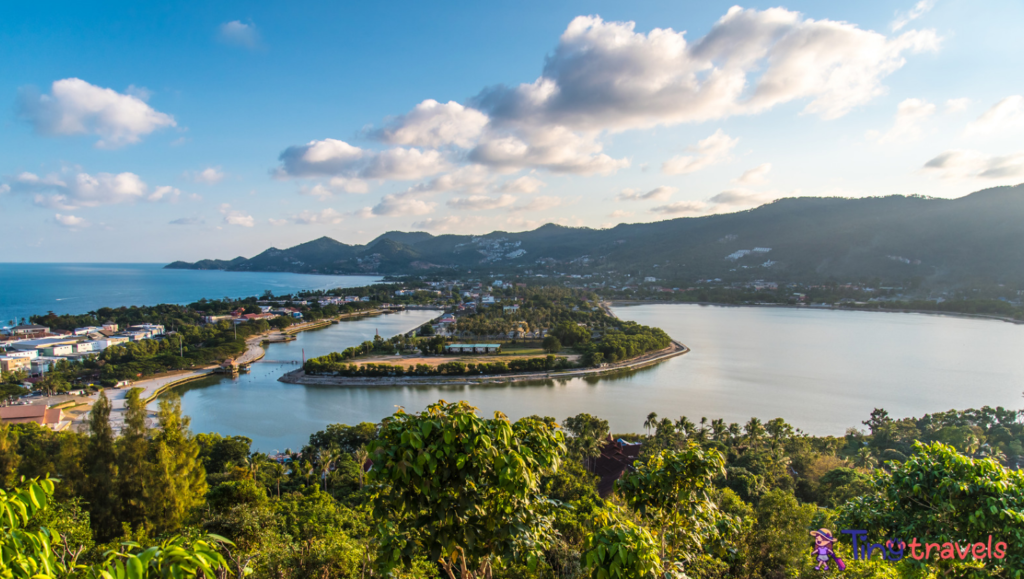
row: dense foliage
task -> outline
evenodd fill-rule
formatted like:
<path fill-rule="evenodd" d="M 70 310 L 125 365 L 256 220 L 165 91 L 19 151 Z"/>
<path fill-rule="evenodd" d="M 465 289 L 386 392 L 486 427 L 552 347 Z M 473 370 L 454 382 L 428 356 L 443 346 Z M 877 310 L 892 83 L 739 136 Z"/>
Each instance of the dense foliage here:
<path fill-rule="evenodd" d="M 102 397 L 93 412 L 87 433 L 55 432 L 32 425 L 0 425 L 0 473 L 10 496 L 40 503 L 2 529 L 8 545 L 0 570 L 59 564 L 85 577 L 106 565 L 139 568 L 155 578 L 168 565 L 202 556 L 217 572 L 257 579 L 323 577 L 423 579 L 747 578 L 814 576 L 810 529 L 862 529 L 873 542 L 894 538 L 963 545 L 963 541 L 1005 543 L 1002 559 L 958 558 L 892 561 L 855 559 L 846 534 L 834 548 L 849 566 L 842 576 L 860 578 L 1017 577 L 1022 565 L 1024 482 L 1016 468 L 1024 429 L 1019 412 L 999 408 L 948 412 L 897 420 L 878 409 L 865 421 L 866 431 L 852 429 L 842 438 L 804 435 L 781 419 L 728 424 L 721 420 L 646 417 L 645 433 L 614 436 L 643 443 L 640 458 L 627 469 L 609 497 L 600 498 L 595 470 L 609 435 L 607 420 L 584 413 L 568 418 L 560 429 L 550 417 L 530 416 L 513 423 L 500 414 L 485 420 L 468 404 L 440 402 L 415 415 L 400 411 L 378 424 L 333 425 L 315 434 L 298 453 L 286 448 L 282 464 L 252 450 L 249 438 L 191 433 L 175 399 L 164 399 L 157 414 L 159 430 L 148 427 L 143 403 L 132 394 L 120 436 L 115 437 L 109 421 L 110 403 Z M 48 474 L 62 479 L 56 486 L 46 482 Z"/>

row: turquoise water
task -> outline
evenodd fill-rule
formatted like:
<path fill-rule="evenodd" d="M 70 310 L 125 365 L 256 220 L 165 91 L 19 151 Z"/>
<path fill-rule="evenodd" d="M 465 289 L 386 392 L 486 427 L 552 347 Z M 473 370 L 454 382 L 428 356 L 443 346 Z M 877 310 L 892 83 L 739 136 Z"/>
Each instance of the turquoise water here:
<path fill-rule="evenodd" d="M 266 289 L 281 294 L 304 290 L 329 289 L 340 287 L 357 287 L 377 282 L 382 278 L 375 276 L 336 276 L 262 272 L 236 272 L 163 269 L 163 264 L 38 264 L 0 263 L 0 325 L 8 325 L 10 320 L 53 312 L 60 314 L 82 314 L 103 307 L 154 305 L 161 303 L 188 303 L 202 298 L 245 297 L 262 294 Z"/>
<path fill-rule="evenodd" d="M 269 345 L 266 363 L 254 364 L 252 373 L 236 379 L 214 377 L 181 389 L 183 409 L 192 419 L 193 431 L 243 435 L 254 439 L 254 447 L 266 451 L 300 448 L 312 433 L 332 423 L 377 422 L 400 406 L 413 413 L 440 399 L 469 401 L 487 416 L 498 409 L 513 419 L 535 414 L 563 419 L 584 412 L 607 419 L 614 432 L 642 432 L 644 419 L 650 411 L 674 420 L 683 414 L 696 422 L 702 416 L 743 423 L 754 415 L 764 420 L 780 417 L 811 434 L 841 436 L 848 427 L 861 427 L 874 408 L 884 408 L 897 417 L 988 405 L 1019 409 L 1024 381 L 1024 326 L 987 320 L 911 314 L 658 304 L 614 309 L 618 317 L 660 327 L 693 349 L 690 353 L 645 369 L 605 377 L 507 385 L 467 385 L 352 388 L 283 384 L 276 378 L 298 366 L 285 362 L 341 350 L 371 337 L 376 330 L 386 337 L 404 331 L 437 314 L 422 311 L 346 322 L 317 331 L 301 333 L 297 342 Z"/>

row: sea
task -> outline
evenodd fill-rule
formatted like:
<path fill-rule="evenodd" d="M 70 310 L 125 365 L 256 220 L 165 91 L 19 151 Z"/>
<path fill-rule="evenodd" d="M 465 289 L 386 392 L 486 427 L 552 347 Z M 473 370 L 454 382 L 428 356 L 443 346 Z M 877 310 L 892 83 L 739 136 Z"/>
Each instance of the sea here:
<path fill-rule="evenodd" d="M 356 276 L 314 275 L 266 272 L 239 272 L 163 269 L 163 264 L 143 263 L 0 263 L 0 326 L 11 325 L 33 315 L 44 315 L 51 311 L 57 314 L 84 314 L 102 307 L 139 306 L 165 303 L 186 304 L 204 298 L 211 299 L 227 297 L 234 298 L 258 296 L 268 289 L 278 295 L 307 290 L 359 287 L 381 281 L 380 276 Z"/>

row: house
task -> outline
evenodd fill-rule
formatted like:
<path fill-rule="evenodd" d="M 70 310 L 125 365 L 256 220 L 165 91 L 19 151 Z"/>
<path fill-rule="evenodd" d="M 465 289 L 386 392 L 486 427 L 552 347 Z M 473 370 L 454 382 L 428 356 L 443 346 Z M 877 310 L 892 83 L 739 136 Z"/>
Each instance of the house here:
<path fill-rule="evenodd" d="M 35 324 L 22 324 L 10 328 L 10 335 L 21 338 L 40 337 L 50 333 L 50 329 L 47 327 Z"/>
<path fill-rule="evenodd" d="M 445 348 L 446 353 L 458 354 L 475 353 L 490 353 L 500 351 L 500 344 L 448 344 Z"/>
<path fill-rule="evenodd" d="M 513 304 L 515 305 L 509 305 L 503 306 L 503 313 L 511 313 L 518 312 L 520 308 L 521 307 L 517 304 Z"/>
<path fill-rule="evenodd" d="M 41 351 L 42 355 L 53 357 L 66 356 L 72 354 L 74 351 L 74 346 L 70 344 L 64 345 L 55 345 L 42 348 Z"/>
<path fill-rule="evenodd" d="M 114 345 L 122 344 L 128 342 L 129 338 L 125 336 L 112 336 L 102 339 L 93 341 L 94 347 L 94 351 L 98 350 L 102 350 Z"/>
<path fill-rule="evenodd" d="M 93 342 L 80 342 L 72 346 L 73 353 L 83 353 L 90 352 L 94 351 L 94 346 Z"/>
<path fill-rule="evenodd" d="M 644 282 L 653 283 L 657 281 L 657 279 L 658 278 L 649 276 L 644 278 Z"/>
<path fill-rule="evenodd" d="M 75 336 L 85 336 L 92 333 L 98 332 L 100 328 L 93 326 L 83 327 L 74 329 L 72 333 Z"/>
<path fill-rule="evenodd" d="M 491 296 L 483 296 L 481 299 L 481 304 L 484 305 L 492 305 L 496 303 L 495 297 Z"/>
<path fill-rule="evenodd" d="M 610 434 L 601 446 L 601 454 L 587 466 L 587 470 L 599 477 L 598 490 L 600 496 L 605 499 L 613 493 L 615 483 L 628 469 L 633 470 L 632 464 L 640 455 L 642 443 L 630 443 L 622 439 L 613 440 Z"/>
<path fill-rule="evenodd" d="M 33 422 L 57 431 L 65 430 L 72 422 L 65 420 L 61 409 L 55 408 L 49 408 L 41 404 L 21 406 L 10 406 L 0 408 L 0 421 L 10 424 L 16 424 Z"/>
<path fill-rule="evenodd" d="M 38 350 L 32 349 L 31 350 L 19 351 L 15 350 L 6 352 L 2 355 L 7 358 L 24 358 L 30 360 L 34 359 L 38 357 Z"/>
<path fill-rule="evenodd" d="M 23 370 L 27 372 L 30 370 L 31 360 L 27 357 L 5 357 L 0 357 L 0 370 L 6 373 L 10 373 Z"/>
<path fill-rule="evenodd" d="M 111 321 L 106 321 L 102 326 L 102 330 L 105 331 L 112 332 L 116 333 L 119 328 L 118 324 Z"/>

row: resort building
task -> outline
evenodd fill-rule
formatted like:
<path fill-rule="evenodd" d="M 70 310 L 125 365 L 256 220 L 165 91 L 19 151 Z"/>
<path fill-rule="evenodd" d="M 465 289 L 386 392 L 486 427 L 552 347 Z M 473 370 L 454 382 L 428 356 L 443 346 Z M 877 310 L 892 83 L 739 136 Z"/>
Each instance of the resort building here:
<path fill-rule="evenodd" d="M 445 352 L 453 354 L 484 353 L 495 353 L 500 351 L 501 344 L 450 344 L 445 347 Z"/>
<path fill-rule="evenodd" d="M 0 421 L 10 424 L 14 424 L 34 422 L 56 431 L 64 430 L 70 426 L 71 421 L 65 420 L 61 408 L 48 408 L 42 404 L 21 406 L 10 406 L 0 408 Z"/>
<path fill-rule="evenodd" d="M 0 370 L 6 373 L 10 373 L 22 370 L 28 372 L 30 369 L 31 363 L 31 359 L 27 357 L 9 357 L 5 356 L 0 358 Z"/>

